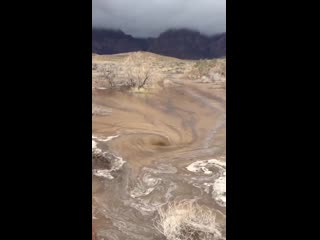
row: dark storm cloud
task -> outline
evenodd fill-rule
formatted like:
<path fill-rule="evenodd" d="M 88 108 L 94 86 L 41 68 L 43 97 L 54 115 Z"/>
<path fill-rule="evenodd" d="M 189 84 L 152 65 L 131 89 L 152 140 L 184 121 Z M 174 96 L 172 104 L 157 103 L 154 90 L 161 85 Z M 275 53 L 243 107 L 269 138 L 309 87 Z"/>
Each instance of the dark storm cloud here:
<path fill-rule="evenodd" d="M 206 34 L 212 34 L 226 31 L 226 0 L 93 0 L 93 27 L 120 29 L 127 33 L 137 37 L 155 36 L 169 28 L 189 28 L 194 29 Z"/>

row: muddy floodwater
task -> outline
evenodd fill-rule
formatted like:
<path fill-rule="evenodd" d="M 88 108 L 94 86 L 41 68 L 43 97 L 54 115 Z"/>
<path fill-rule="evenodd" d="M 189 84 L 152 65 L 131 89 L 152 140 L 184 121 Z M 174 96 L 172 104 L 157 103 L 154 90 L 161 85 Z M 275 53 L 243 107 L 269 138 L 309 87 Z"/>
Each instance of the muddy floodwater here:
<path fill-rule="evenodd" d="M 146 94 L 104 90 L 93 90 L 93 108 L 98 110 L 92 116 L 93 186 L 92 200 L 93 204 L 93 227 L 96 239 L 115 240 L 163 240 L 167 239 L 155 228 L 155 220 L 157 216 L 157 208 L 173 201 L 188 200 L 195 200 L 200 204 L 213 209 L 216 213 L 221 239 L 225 239 L 226 187 L 226 139 L 225 90 L 212 88 L 207 84 L 176 84 L 176 85 Z"/>

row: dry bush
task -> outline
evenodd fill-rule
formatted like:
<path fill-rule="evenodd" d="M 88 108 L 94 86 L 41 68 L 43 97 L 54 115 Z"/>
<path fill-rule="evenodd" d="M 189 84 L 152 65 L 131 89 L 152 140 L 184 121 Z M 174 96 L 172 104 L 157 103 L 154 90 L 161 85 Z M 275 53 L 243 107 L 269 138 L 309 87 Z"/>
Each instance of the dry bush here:
<path fill-rule="evenodd" d="M 212 209 L 205 207 L 199 205 L 193 201 L 189 200 L 184 201 L 169 203 L 166 208 L 161 208 L 158 210 L 159 218 L 157 222 L 155 227 L 165 236 L 167 240 L 214 240 L 223 239 L 219 230 L 218 224 L 216 222 L 216 214 Z"/>
<path fill-rule="evenodd" d="M 207 77 L 213 65 L 211 60 L 197 60 L 192 69 L 188 75 L 189 79 L 193 80 L 195 79 L 199 79 L 204 76 Z"/>
<path fill-rule="evenodd" d="M 115 80 L 117 72 L 116 66 L 109 65 L 105 64 L 106 65 L 101 66 L 98 71 L 99 71 L 99 80 L 98 84 L 102 87 L 111 88 L 115 88 L 116 86 L 116 82 Z"/>
<path fill-rule="evenodd" d="M 209 72 L 212 67 L 213 66 L 212 61 L 208 60 L 199 60 L 195 65 L 195 69 L 196 67 L 198 77 L 201 78 L 203 76 L 208 76 Z"/>
<path fill-rule="evenodd" d="M 96 63 L 92 63 L 92 70 L 97 70 L 98 68 L 98 64 Z"/>
<path fill-rule="evenodd" d="M 129 55 L 126 59 L 124 63 L 126 70 L 126 76 L 127 80 L 126 82 L 126 86 L 130 88 L 137 88 L 138 90 L 141 88 L 146 88 L 146 87 L 151 85 L 154 79 L 154 73 L 152 69 L 152 65 L 150 57 L 145 56 L 144 54 L 140 52 L 136 52 Z"/>
<path fill-rule="evenodd" d="M 193 80 L 200 80 L 204 82 L 205 83 L 216 83 L 223 84 L 226 80 L 226 60 L 224 59 L 212 59 L 210 60 L 198 60 L 193 66 L 191 70 L 187 75 L 188 79 Z"/>

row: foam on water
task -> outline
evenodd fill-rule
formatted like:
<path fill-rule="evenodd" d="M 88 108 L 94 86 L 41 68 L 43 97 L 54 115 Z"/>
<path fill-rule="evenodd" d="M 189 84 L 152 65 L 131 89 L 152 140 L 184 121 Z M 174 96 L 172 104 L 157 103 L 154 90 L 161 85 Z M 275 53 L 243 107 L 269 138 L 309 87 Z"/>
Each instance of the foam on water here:
<path fill-rule="evenodd" d="M 120 170 L 126 161 L 125 161 L 120 157 L 111 154 L 112 158 L 112 164 L 110 169 L 93 169 L 92 171 L 94 176 L 101 177 L 111 180 L 115 178 L 114 177 L 112 174 L 114 172 Z M 103 142 L 107 142 L 115 138 L 119 137 L 119 135 L 111 136 L 110 136 L 106 138 L 99 138 L 93 135 L 92 134 L 92 139 L 96 139 L 94 140 L 92 140 L 92 153 L 95 154 L 102 154 L 100 155 L 108 154 L 108 152 L 104 152 L 99 148 L 97 146 L 98 143 L 95 141 Z"/>
<path fill-rule="evenodd" d="M 115 157 L 112 163 L 112 165 L 111 169 L 93 169 L 93 175 L 97 176 L 98 177 L 103 177 L 111 180 L 115 178 L 114 177 L 111 173 L 115 172 L 116 171 L 120 170 L 126 161 L 125 161 L 120 157 L 113 156 Z"/>
<path fill-rule="evenodd" d="M 135 198 L 149 195 L 161 181 L 161 179 L 152 177 L 150 174 L 145 174 L 140 181 L 140 178 L 134 189 L 130 192 L 130 196 L 133 198 Z"/>
<path fill-rule="evenodd" d="M 226 176 L 222 176 L 220 177 L 214 181 L 212 195 L 213 197 L 219 205 L 225 207 L 226 205 Z"/>
<path fill-rule="evenodd" d="M 224 161 L 219 160 L 215 159 L 210 159 L 208 160 L 199 160 L 197 161 L 192 163 L 186 167 L 187 170 L 191 172 L 197 173 L 212 174 L 213 172 L 207 168 L 214 166 L 220 168 L 225 168 L 226 165 Z"/>
<path fill-rule="evenodd" d="M 107 142 L 115 138 L 119 137 L 119 135 L 109 136 L 106 138 L 100 138 L 96 136 L 92 135 L 92 138 L 97 140 L 98 141 L 103 142 Z"/>
<path fill-rule="evenodd" d="M 101 149 L 97 147 L 97 142 L 93 140 L 92 141 L 92 153 L 97 154 L 101 154 L 102 152 L 102 150 Z"/>
<path fill-rule="evenodd" d="M 211 182 L 206 182 L 192 183 L 195 187 L 204 189 L 204 191 L 209 195 L 212 188 L 211 196 L 219 206 L 226 207 L 226 162 L 221 160 L 215 159 L 210 159 L 208 160 L 199 160 L 192 163 L 186 167 L 187 170 L 194 173 L 207 175 L 211 175 L 215 178 L 207 178 Z M 214 166 L 218 171 L 216 174 L 217 178 L 213 176 L 213 171 L 209 170 L 209 167 L 211 170 Z M 191 178 L 194 180 L 196 178 Z"/>

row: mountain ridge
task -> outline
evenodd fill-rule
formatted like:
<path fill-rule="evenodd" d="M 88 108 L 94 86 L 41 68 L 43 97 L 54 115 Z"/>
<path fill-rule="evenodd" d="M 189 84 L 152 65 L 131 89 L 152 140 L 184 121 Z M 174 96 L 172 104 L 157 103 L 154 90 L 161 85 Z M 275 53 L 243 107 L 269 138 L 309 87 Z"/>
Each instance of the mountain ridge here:
<path fill-rule="evenodd" d="M 161 33 L 158 37 L 140 38 L 129 35 L 120 30 L 104 29 L 98 29 L 92 28 L 92 52 L 99 54 L 113 54 L 140 51 L 146 51 L 167 56 L 183 59 L 194 59 L 215 58 L 224 57 L 226 54 L 226 34 L 222 33 L 209 36 L 200 33 L 200 32 L 188 29 L 170 29 Z"/>

